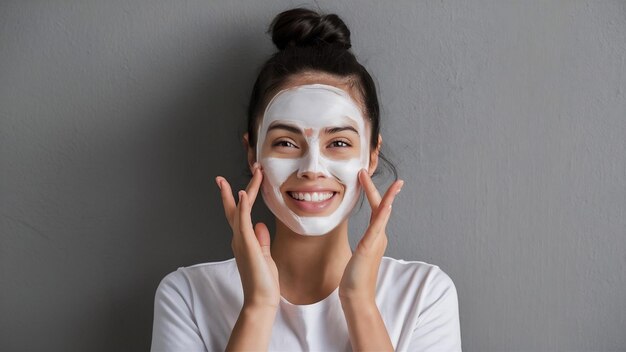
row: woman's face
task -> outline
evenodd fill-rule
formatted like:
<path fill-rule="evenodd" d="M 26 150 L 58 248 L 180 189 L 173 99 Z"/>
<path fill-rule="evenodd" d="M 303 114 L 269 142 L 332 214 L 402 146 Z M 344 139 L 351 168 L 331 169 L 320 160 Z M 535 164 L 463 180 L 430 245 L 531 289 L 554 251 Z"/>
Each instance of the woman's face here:
<path fill-rule="evenodd" d="M 263 168 L 265 177 L 262 186 L 262 195 L 268 207 L 281 221 L 295 232 L 304 235 L 322 235 L 328 233 L 348 217 L 358 198 L 360 191 L 357 175 L 359 170 L 369 166 L 369 126 L 358 105 L 346 90 L 334 85 L 315 83 L 303 83 L 285 87 L 276 94 L 269 103 L 258 129 L 257 148 L 257 159 Z"/>

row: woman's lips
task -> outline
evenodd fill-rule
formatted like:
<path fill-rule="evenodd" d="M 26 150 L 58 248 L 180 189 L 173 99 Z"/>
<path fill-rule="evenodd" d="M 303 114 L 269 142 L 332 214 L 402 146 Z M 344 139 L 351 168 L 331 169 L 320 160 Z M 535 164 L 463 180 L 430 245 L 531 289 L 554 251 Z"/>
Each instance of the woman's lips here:
<path fill-rule="evenodd" d="M 287 191 L 287 197 L 290 202 L 303 212 L 316 213 L 322 212 L 329 207 L 335 198 L 338 192 L 328 191 L 307 192 Z"/>

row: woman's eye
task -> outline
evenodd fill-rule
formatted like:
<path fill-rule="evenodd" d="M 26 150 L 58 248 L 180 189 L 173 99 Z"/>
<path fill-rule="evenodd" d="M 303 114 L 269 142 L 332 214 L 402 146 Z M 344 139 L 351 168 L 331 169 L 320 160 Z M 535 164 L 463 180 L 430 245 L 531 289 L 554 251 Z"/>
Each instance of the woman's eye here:
<path fill-rule="evenodd" d="M 297 146 L 289 141 L 283 140 L 281 140 L 274 143 L 273 146 L 282 147 L 293 148 L 297 148 Z"/>
<path fill-rule="evenodd" d="M 343 148 L 352 146 L 347 142 L 342 140 L 338 140 L 330 143 L 330 146 L 333 147 L 338 147 Z"/>

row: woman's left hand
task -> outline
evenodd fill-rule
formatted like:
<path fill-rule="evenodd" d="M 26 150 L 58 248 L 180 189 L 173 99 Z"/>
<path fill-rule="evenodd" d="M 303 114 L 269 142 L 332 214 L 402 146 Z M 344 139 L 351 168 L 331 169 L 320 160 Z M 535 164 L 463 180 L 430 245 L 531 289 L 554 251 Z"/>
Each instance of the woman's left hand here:
<path fill-rule="evenodd" d="M 379 267 L 387 245 L 387 238 L 385 229 L 391 213 L 391 206 L 395 197 L 400 191 L 405 181 L 399 180 L 394 182 L 388 189 L 382 199 L 366 170 L 361 170 L 358 175 L 359 181 L 363 188 L 372 209 L 370 223 L 364 235 L 358 244 L 345 269 L 339 288 L 339 295 L 342 302 L 370 304 L 375 303 L 376 287 Z"/>

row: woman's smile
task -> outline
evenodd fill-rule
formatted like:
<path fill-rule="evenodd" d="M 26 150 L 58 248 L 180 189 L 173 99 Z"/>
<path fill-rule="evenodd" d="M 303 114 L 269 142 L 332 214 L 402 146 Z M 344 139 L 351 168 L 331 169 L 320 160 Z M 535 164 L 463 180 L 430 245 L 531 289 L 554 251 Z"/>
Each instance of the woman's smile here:
<path fill-rule="evenodd" d="M 288 207 L 293 211 L 300 216 L 323 216 L 332 213 L 340 203 L 343 192 L 339 192 L 326 187 L 322 188 L 318 187 L 301 187 L 299 188 L 293 188 L 283 192 L 283 197 Z"/>
<path fill-rule="evenodd" d="M 333 196 L 335 192 L 287 192 L 291 197 L 297 200 L 309 202 L 315 202 L 313 203 L 322 202 L 327 200 Z"/>

